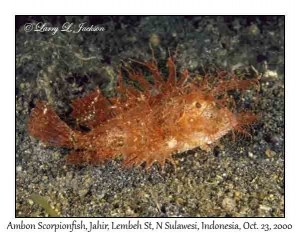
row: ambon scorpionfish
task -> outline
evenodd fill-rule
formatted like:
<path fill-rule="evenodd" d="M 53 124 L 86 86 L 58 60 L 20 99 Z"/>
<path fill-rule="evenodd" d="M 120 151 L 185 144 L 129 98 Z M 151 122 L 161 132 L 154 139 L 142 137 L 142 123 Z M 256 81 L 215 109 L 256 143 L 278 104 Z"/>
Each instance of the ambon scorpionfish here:
<path fill-rule="evenodd" d="M 122 155 L 124 164 L 128 166 L 138 166 L 144 163 L 146 168 L 151 167 L 154 162 L 159 162 L 164 168 L 166 160 L 174 163 L 172 155 L 198 147 L 208 152 L 218 140 L 229 132 L 235 131 L 245 133 L 244 127 L 253 123 L 257 118 L 255 114 L 249 111 L 237 112 L 235 107 L 235 102 L 228 93 L 228 91 L 239 91 L 258 86 L 258 78 L 245 80 L 238 79 L 233 73 L 221 71 L 214 75 L 206 74 L 200 81 L 189 80 L 190 75 L 186 69 L 180 73 L 180 77 L 176 77 L 177 73 L 173 58 L 168 58 L 167 62 L 168 68 L 168 77 L 164 77 L 159 70 L 156 60 L 154 58 L 147 62 L 139 62 L 149 70 L 153 77 L 153 83 L 148 82 L 141 71 L 136 71 L 132 69 L 124 69 L 128 76 L 142 87 L 138 89 L 124 82 L 122 70 L 118 74 L 117 96 L 112 98 L 105 98 L 98 89 L 82 98 L 74 100 L 71 105 L 73 110 L 71 115 L 78 124 L 89 128 L 90 132 L 83 132 L 72 128 L 62 121 L 52 108 L 43 102 L 37 101 L 35 107 L 32 111 L 28 124 L 28 133 L 49 146 L 69 147 L 72 151 L 68 156 L 67 161 L 74 164 L 90 163 L 96 164 Z"/>

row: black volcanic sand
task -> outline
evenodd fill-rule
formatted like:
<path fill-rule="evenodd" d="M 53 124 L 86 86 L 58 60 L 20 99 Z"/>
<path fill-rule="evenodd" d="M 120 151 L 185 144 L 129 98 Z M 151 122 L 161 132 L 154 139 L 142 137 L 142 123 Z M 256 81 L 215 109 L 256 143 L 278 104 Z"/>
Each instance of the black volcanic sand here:
<path fill-rule="evenodd" d="M 273 217 L 284 216 L 284 17 L 263 17 L 129 17 L 23 17 L 17 17 L 16 37 L 16 217 L 40 216 L 49 216 L 48 212 L 30 198 L 31 194 L 40 194 L 62 216 L 105 216 L 109 217 L 124 216 L 152 216 L 156 217 L 175 216 L 224 216 L 251 217 L 260 216 Z M 225 136 L 210 154 L 198 149 L 175 155 L 176 167 L 168 163 L 164 172 L 157 164 L 148 171 L 142 168 L 123 168 L 119 159 L 97 166 L 74 166 L 66 164 L 65 159 L 69 149 L 48 147 L 28 135 L 26 128 L 28 118 L 36 100 L 43 100 L 51 104 L 60 117 L 70 125 L 74 124 L 70 118 L 70 104 L 72 100 L 83 96 L 99 87 L 107 97 L 113 95 L 118 68 L 121 62 L 131 58 L 143 61 L 151 57 L 149 43 L 151 43 L 157 59 L 162 65 L 162 72 L 166 73 L 165 61 L 168 55 L 168 49 L 174 51 L 178 47 L 177 69 L 185 67 L 191 72 L 201 72 L 204 68 L 212 65 L 237 73 L 247 71 L 252 66 L 263 75 L 260 89 L 257 93 L 247 92 L 243 96 L 239 95 L 239 107 L 250 108 L 259 115 L 259 120 L 255 123 L 250 131 L 252 138 L 240 136 L 233 142 L 231 135 Z M 76 33 L 58 32 L 54 35 L 48 32 L 24 32 L 23 25 L 27 22 L 43 22 L 60 27 L 65 22 L 72 22 L 77 25 L 85 21 L 87 26 L 94 25 L 105 27 L 105 32 L 84 32 Z M 255 96 L 260 101 L 253 105 Z"/>

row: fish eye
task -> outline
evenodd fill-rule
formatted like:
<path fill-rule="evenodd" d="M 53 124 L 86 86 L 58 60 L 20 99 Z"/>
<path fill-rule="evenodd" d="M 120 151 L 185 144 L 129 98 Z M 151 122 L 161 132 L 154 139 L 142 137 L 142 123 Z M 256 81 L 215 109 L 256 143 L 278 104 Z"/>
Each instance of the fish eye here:
<path fill-rule="evenodd" d="M 202 105 L 198 102 L 196 102 L 195 105 L 195 107 L 200 108 L 201 108 Z"/>

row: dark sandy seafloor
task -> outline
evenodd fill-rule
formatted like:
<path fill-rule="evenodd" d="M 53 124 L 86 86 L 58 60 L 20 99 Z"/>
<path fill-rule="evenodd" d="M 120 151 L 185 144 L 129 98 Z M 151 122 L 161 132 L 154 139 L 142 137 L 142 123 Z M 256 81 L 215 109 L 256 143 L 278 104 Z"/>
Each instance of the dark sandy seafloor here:
<path fill-rule="evenodd" d="M 284 217 L 284 16 L 218 17 L 189 16 L 149 17 L 138 16 L 132 17 L 111 16 L 95 17 L 29 17 L 23 16 L 16 19 L 16 217 L 48 217 L 50 213 L 30 198 L 33 193 L 43 197 L 60 216 L 135 217 L 160 217 L 173 216 L 209 217 L 229 216 L 244 217 L 249 216 Z M 178 58 L 176 62 L 178 69 L 185 67 L 191 72 L 197 72 L 211 64 L 229 71 L 248 70 L 252 65 L 262 75 L 258 103 L 254 104 L 250 97 L 256 94 L 243 97 L 238 103 L 246 108 L 250 108 L 260 116 L 250 130 L 252 138 L 239 136 L 235 142 L 230 135 L 224 136 L 210 154 L 198 148 L 175 156 L 176 168 L 168 163 L 163 173 L 159 165 L 154 165 L 148 172 L 143 168 L 122 168 L 120 158 L 98 166 L 87 165 L 75 166 L 67 164 L 64 157 L 69 153 L 67 148 L 46 147 L 26 132 L 27 120 L 36 100 L 43 100 L 51 104 L 62 119 L 71 124 L 69 115 L 71 111 L 70 104 L 72 100 L 83 96 L 99 87 L 106 96 L 113 95 L 118 68 L 122 60 L 132 58 L 140 60 L 150 59 L 149 42 L 154 49 L 157 60 L 164 61 L 168 55 L 168 47 L 172 52 L 178 47 Z M 42 22 L 61 27 L 64 22 L 73 22 L 75 26 L 85 21 L 87 26 L 94 25 L 105 27 L 105 32 L 83 32 L 77 33 L 57 32 L 54 36 L 49 32 L 24 32 L 23 25 L 28 22 L 35 23 Z"/>

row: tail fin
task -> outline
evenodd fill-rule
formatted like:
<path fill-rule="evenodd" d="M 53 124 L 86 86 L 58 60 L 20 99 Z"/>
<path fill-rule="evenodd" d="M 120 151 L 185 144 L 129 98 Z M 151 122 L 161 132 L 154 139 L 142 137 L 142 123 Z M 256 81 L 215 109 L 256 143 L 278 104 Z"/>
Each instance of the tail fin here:
<path fill-rule="evenodd" d="M 46 144 L 50 146 L 60 146 L 73 147 L 73 132 L 67 124 L 61 120 L 58 116 L 54 111 L 54 110 L 45 104 L 37 101 L 36 106 L 32 111 L 28 124 L 28 130 L 29 134 L 40 140 Z"/>

